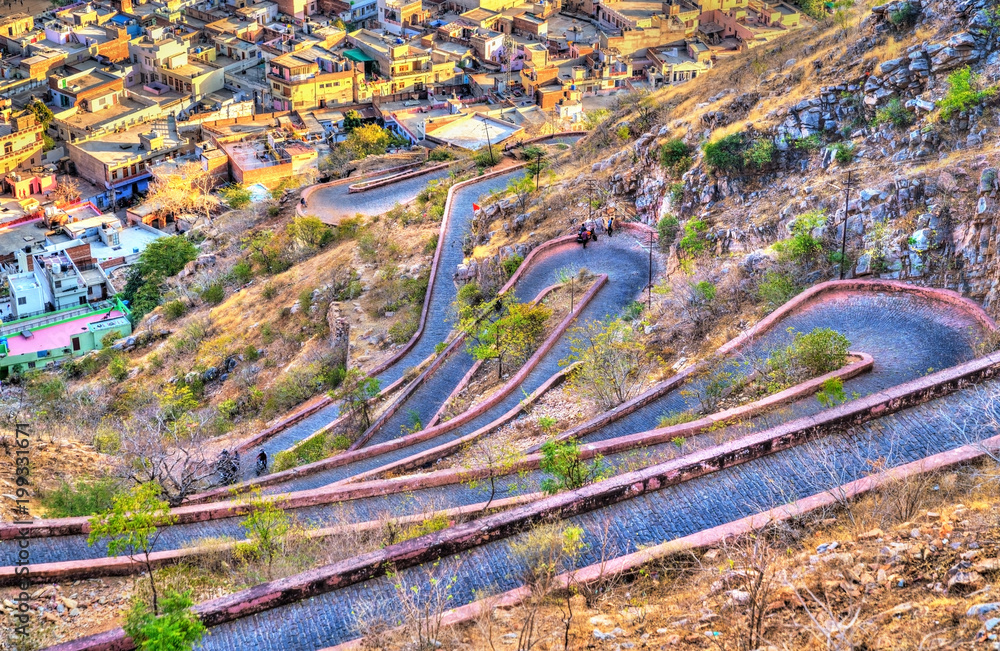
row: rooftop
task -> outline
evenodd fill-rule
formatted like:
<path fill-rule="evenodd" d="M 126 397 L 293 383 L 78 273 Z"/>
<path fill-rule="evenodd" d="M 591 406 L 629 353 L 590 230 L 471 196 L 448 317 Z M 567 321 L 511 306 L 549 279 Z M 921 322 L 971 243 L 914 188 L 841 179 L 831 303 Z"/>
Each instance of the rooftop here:
<path fill-rule="evenodd" d="M 500 143 L 511 137 L 521 129 L 515 125 L 476 114 L 467 118 L 453 121 L 436 128 L 430 124 L 429 134 L 436 139 L 451 145 L 474 151 L 487 146 L 487 128 L 489 133 L 489 141 L 495 145 Z"/>
<path fill-rule="evenodd" d="M 22 335 L 11 336 L 7 338 L 7 347 L 10 355 L 17 355 L 50 350 L 71 345 L 71 336 L 93 329 L 105 329 L 113 322 L 120 325 L 124 314 L 117 310 L 112 310 L 107 313 L 94 314 L 47 326 L 30 332 L 30 337 L 26 338 Z"/>
<path fill-rule="evenodd" d="M 83 129 L 92 128 L 105 123 L 112 122 L 135 111 L 142 109 L 144 105 L 133 100 L 122 97 L 119 102 L 111 104 L 106 107 L 95 112 L 79 111 L 73 115 L 59 120 L 75 128 Z"/>
<path fill-rule="evenodd" d="M 101 261 L 141 253 L 150 243 L 166 235 L 152 229 L 134 226 L 121 229 L 118 233 L 120 246 L 114 247 L 109 247 L 99 240 L 91 242 L 91 256 Z"/>
<path fill-rule="evenodd" d="M 119 133 L 107 133 L 99 138 L 80 143 L 71 143 L 69 147 L 77 147 L 106 164 L 112 164 L 141 156 L 147 156 L 151 152 L 141 148 L 139 136 L 148 134 L 153 131 L 164 138 L 162 149 L 169 149 L 181 146 L 183 142 L 174 128 L 167 128 L 162 121 L 158 126 L 144 125 Z"/>
<path fill-rule="evenodd" d="M 11 252 L 29 246 L 39 248 L 45 246 L 45 228 L 37 228 L 43 222 L 39 219 L 0 229 L 0 251 Z"/>

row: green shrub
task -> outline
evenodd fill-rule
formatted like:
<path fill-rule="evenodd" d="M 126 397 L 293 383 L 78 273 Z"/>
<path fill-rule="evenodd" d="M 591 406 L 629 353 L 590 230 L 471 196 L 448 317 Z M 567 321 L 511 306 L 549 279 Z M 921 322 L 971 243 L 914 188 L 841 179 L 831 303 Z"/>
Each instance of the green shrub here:
<path fill-rule="evenodd" d="M 266 300 L 270 300 L 274 298 L 277 294 L 277 289 L 270 281 L 263 286 L 262 291 L 262 297 Z"/>
<path fill-rule="evenodd" d="M 839 165 L 848 165 L 854 161 L 855 146 L 853 142 L 840 142 L 833 145 L 834 158 Z"/>
<path fill-rule="evenodd" d="M 445 148 L 439 147 L 429 151 L 428 160 L 435 162 L 442 162 L 456 159 L 456 157 L 453 152 Z"/>
<path fill-rule="evenodd" d="M 796 217 L 792 225 L 792 236 L 775 244 L 773 248 L 779 255 L 779 259 L 796 263 L 802 263 L 813 259 L 823 252 L 823 245 L 821 240 L 813 236 L 813 231 L 826 223 L 826 214 L 824 210 L 815 210 L 803 214 Z"/>
<path fill-rule="evenodd" d="M 517 255 L 513 255 L 503 260 L 502 263 L 503 268 L 508 278 L 512 276 L 520 266 L 524 259 L 523 256 Z"/>
<path fill-rule="evenodd" d="M 701 281 L 693 285 L 692 289 L 696 300 L 702 303 L 711 303 L 717 295 L 717 289 L 715 285 L 708 281 Z"/>
<path fill-rule="evenodd" d="M 981 82 L 981 75 L 973 74 L 968 66 L 954 71 L 947 78 L 949 89 L 943 98 L 938 102 L 941 118 L 946 121 L 950 120 L 959 113 L 964 112 L 981 104 L 986 101 L 997 93 L 997 88 L 993 87 L 977 90 Z"/>
<path fill-rule="evenodd" d="M 639 318 L 642 314 L 646 306 L 641 301 L 632 301 L 623 308 L 621 318 L 627 321 L 633 321 Z"/>
<path fill-rule="evenodd" d="M 92 479 L 83 479 L 76 481 L 74 486 L 62 479 L 58 487 L 50 491 L 43 491 L 41 495 L 41 502 L 46 511 L 47 517 L 57 518 L 87 516 L 110 509 L 114 496 L 122 489 L 117 479 L 107 477 Z"/>
<path fill-rule="evenodd" d="M 876 128 L 888 124 L 899 129 L 907 127 L 915 122 L 915 115 L 905 107 L 899 98 L 893 98 L 883 107 L 877 110 L 873 124 Z"/>
<path fill-rule="evenodd" d="M 416 310 L 407 309 L 401 318 L 389 328 L 388 334 L 391 341 L 396 344 L 403 344 L 410 340 L 417 330 L 419 326 L 419 316 L 420 312 Z"/>
<path fill-rule="evenodd" d="M 222 302 L 225 298 L 225 292 L 223 284 L 219 282 L 210 285 L 201 292 L 201 298 L 207 303 L 211 305 L 216 305 Z"/>
<path fill-rule="evenodd" d="M 621 125 L 615 129 L 615 134 L 622 142 L 629 140 L 631 137 L 631 131 L 628 125 Z"/>
<path fill-rule="evenodd" d="M 767 138 L 761 138 L 754 141 L 744 152 L 744 164 L 759 169 L 764 167 L 772 162 L 776 150 L 776 146 L 774 142 Z"/>
<path fill-rule="evenodd" d="M 260 358 L 260 354 L 256 346 L 252 344 L 247 344 L 244 349 L 243 354 L 245 361 L 252 362 L 256 361 Z"/>
<path fill-rule="evenodd" d="M 164 313 L 167 319 L 171 320 L 175 320 L 183 316 L 187 311 L 187 304 L 181 300 L 173 300 L 164 304 Z"/>
<path fill-rule="evenodd" d="M 223 187 L 219 192 L 226 204 L 232 209 L 237 210 L 244 208 L 250 205 L 252 201 L 252 197 L 250 191 L 241 184 L 236 183 Z"/>
<path fill-rule="evenodd" d="M 888 19 L 891 24 L 898 29 L 911 28 L 916 24 L 920 11 L 915 5 L 909 2 L 905 2 L 889 13 Z"/>
<path fill-rule="evenodd" d="M 677 205 L 683 201 L 684 187 L 685 187 L 683 182 L 678 182 L 670 185 L 669 188 L 670 197 L 673 205 Z"/>
<path fill-rule="evenodd" d="M 823 140 L 818 132 L 807 137 L 794 140 L 794 146 L 797 150 L 804 151 L 817 151 L 823 147 Z"/>
<path fill-rule="evenodd" d="M 758 298 L 770 311 L 786 303 L 799 292 L 799 288 L 791 274 L 777 271 L 768 271 L 758 286 Z"/>
<path fill-rule="evenodd" d="M 272 472 L 279 472 L 296 467 L 297 463 L 297 457 L 291 450 L 284 450 L 275 454 L 272 468 Z"/>
<path fill-rule="evenodd" d="M 713 143 L 704 143 L 703 148 L 707 165 L 714 170 L 729 172 L 741 171 L 745 165 L 744 153 L 745 145 L 743 133 L 734 133 Z"/>
<path fill-rule="evenodd" d="M 298 303 L 301 313 L 308 314 L 309 311 L 313 304 L 313 290 L 308 288 L 299 292 Z"/>
<path fill-rule="evenodd" d="M 220 414 L 229 419 L 233 419 L 238 413 L 238 406 L 236 400 L 232 399 L 226 399 L 219 403 L 217 408 Z"/>
<path fill-rule="evenodd" d="M 661 249 L 667 249 L 673 243 L 680 228 L 679 221 L 675 215 L 666 215 L 659 220 L 657 227 L 659 238 L 659 242 Z"/>
<path fill-rule="evenodd" d="M 180 593 L 168 589 L 162 600 L 160 614 L 153 613 L 143 602 L 136 600 L 127 614 L 123 629 L 133 642 L 137 651 L 190 651 L 204 635 L 207 629 L 191 608 L 193 604 L 190 591 Z"/>
<path fill-rule="evenodd" d="M 544 492 L 554 494 L 562 490 L 574 490 L 602 478 L 604 472 L 601 457 L 596 457 L 591 463 L 582 460 L 578 443 L 573 439 L 564 441 L 547 441 L 541 448 L 540 470 L 552 476 L 543 479 L 541 487 Z"/>
<path fill-rule="evenodd" d="M 109 374 L 116 382 L 120 382 L 126 379 L 129 373 L 129 366 L 128 359 L 123 355 L 118 354 L 118 355 L 113 356 L 108 366 Z"/>
<path fill-rule="evenodd" d="M 684 234 L 679 243 L 679 249 L 693 257 L 699 255 L 705 251 L 707 243 L 705 236 L 707 229 L 707 225 L 704 221 L 697 219 L 691 219 L 684 226 L 683 232 Z"/>
<path fill-rule="evenodd" d="M 502 157 L 496 153 L 495 148 L 483 148 L 474 154 L 473 159 L 478 168 L 486 168 L 491 167 L 499 163 Z"/>
<path fill-rule="evenodd" d="M 474 281 L 469 281 L 458 290 L 457 297 L 458 303 L 463 307 L 472 307 L 481 304 L 485 298 L 478 284 Z"/>
<path fill-rule="evenodd" d="M 845 401 L 846 395 L 841 378 L 834 377 L 823 382 L 819 391 L 817 392 L 816 397 L 820 404 L 827 408 L 832 407 Z"/>
<path fill-rule="evenodd" d="M 352 442 L 349 437 L 343 434 L 338 434 L 330 441 L 330 445 L 333 450 L 345 450 L 349 448 Z"/>
<path fill-rule="evenodd" d="M 687 411 L 672 412 L 661 416 L 658 422 L 658 427 L 662 428 L 674 426 L 698 420 L 700 417 L 695 411 L 685 410 Z"/>
<path fill-rule="evenodd" d="M 693 162 L 690 147 L 680 139 L 676 138 L 670 140 L 662 145 L 660 149 L 660 159 L 661 165 L 669 171 L 673 176 L 678 177 L 684 174 L 691 166 Z"/>
<path fill-rule="evenodd" d="M 817 377 L 841 368 L 846 364 L 850 343 L 844 335 L 830 328 L 816 328 L 808 333 L 795 332 L 790 328 L 794 335 L 792 343 L 785 348 L 774 351 L 766 362 L 767 383 L 770 391 L 780 390 L 811 377 Z"/>

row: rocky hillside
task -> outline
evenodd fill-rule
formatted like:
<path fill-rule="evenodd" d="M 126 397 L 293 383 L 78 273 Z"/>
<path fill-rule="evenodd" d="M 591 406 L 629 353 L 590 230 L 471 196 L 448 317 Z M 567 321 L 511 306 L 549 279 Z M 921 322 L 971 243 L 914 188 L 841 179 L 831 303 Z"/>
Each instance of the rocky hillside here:
<path fill-rule="evenodd" d="M 755 287 L 765 273 L 783 262 L 770 246 L 794 233 L 799 215 L 821 216 L 807 229 L 828 254 L 797 266 L 792 275 L 800 286 L 838 275 L 844 222 L 847 227 L 844 265 L 846 276 L 895 278 L 957 290 L 982 301 L 995 313 L 997 301 L 996 227 L 998 175 L 1000 53 L 996 51 L 1000 14 L 991 0 L 900 0 L 873 7 L 860 2 L 837 17 L 738 58 L 722 61 L 712 73 L 689 84 L 656 92 L 651 98 L 621 101 L 619 110 L 589 138 L 592 178 L 607 194 L 609 203 L 653 223 L 674 215 L 680 222 L 666 232 L 675 262 L 691 259 L 683 239 L 690 225 L 719 254 L 735 255 L 743 261 L 739 268 L 717 265 L 717 256 L 684 265 L 689 275 L 721 285 L 734 270 Z M 666 151 L 682 142 L 688 158 L 677 165 Z M 608 144 L 618 144 L 616 153 L 606 156 Z"/>

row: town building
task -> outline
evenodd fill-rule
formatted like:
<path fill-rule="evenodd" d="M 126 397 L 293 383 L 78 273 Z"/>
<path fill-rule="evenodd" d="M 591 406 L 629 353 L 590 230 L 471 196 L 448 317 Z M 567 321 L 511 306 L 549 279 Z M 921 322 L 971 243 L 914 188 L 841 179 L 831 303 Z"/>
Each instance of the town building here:
<path fill-rule="evenodd" d="M 355 77 L 364 73 L 355 69 L 355 62 L 321 47 L 315 46 L 279 56 L 267 62 L 267 76 L 270 83 L 274 111 L 307 110 L 354 103 L 356 99 L 355 92 Z"/>
<path fill-rule="evenodd" d="M 12 116 L 8 122 L 0 123 L 0 175 L 14 170 L 38 166 L 42 163 L 43 137 L 43 125 L 38 123 L 33 113 L 27 110 Z"/>
<path fill-rule="evenodd" d="M 104 188 L 105 194 L 101 207 L 113 205 L 118 201 L 146 191 L 151 176 L 149 167 L 157 161 L 178 156 L 188 150 L 188 144 L 177 133 L 174 121 L 161 119 L 151 124 L 134 128 L 123 132 L 106 134 L 102 138 L 66 144 L 70 159 L 75 166 L 77 174 Z"/>

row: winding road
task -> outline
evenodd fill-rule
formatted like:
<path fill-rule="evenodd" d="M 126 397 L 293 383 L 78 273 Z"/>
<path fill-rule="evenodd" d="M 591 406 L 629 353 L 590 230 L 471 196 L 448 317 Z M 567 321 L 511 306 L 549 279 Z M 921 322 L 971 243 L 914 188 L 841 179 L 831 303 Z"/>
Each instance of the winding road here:
<path fill-rule="evenodd" d="M 964 388 L 892 414 L 816 438 L 787 449 L 568 517 L 581 528 L 588 546 L 579 564 L 598 563 L 600 553 L 615 557 L 728 522 L 858 479 L 870 471 L 869 460 L 880 459 L 890 468 L 993 435 L 994 410 L 985 395 L 1000 388 L 992 379 L 979 387 Z M 874 370 L 845 381 L 845 391 L 861 398 L 975 358 L 974 345 L 983 333 L 983 321 L 971 312 L 917 294 L 847 289 L 829 292 L 797 309 L 733 357 L 746 365 L 789 343 L 793 334 L 827 326 L 846 335 L 853 349 L 874 357 Z M 203 642 L 204 649 L 310 650 L 358 638 L 357 614 L 365 604 L 378 604 L 391 620 L 398 615 L 394 583 L 380 576 L 214 626 Z M 544 253 L 526 269 L 515 289 L 520 300 L 529 300 L 554 281 L 558 270 L 585 268 L 610 279 L 580 314 L 581 322 L 619 313 L 648 284 L 647 252 L 636 237 L 623 233 L 588 247 L 563 246 Z M 515 170 L 455 190 L 448 206 L 439 269 L 428 292 L 428 320 L 420 340 L 395 364 L 378 376 L 383 387 L 402 377 L 406 369 L 427 358 L 451 331 L 446 316 L 456 292 L 451 273 L 463 258 L 461 243 L 469 227 L 472 201 L 491 190 L 502 188 L 520 172 Z M 415 444 L 267 486 L 269 494 L 315 489 L 346 480 L 455 439 L 492 422 L 553 376 L 570 350 L 563 336 L 510 396 L 459 427 Z M 694 451 L 709 451 L 724 441 L 742 441 L 825 411 L 813 396 L 721 430 L 689 438 L 681 451 L 671 442 L 608 455 L 604 461 L 619 472 L 639 466 L 679 464 Z M 387 511 L 397 515 L 482 502 L 482 490 L 453 484 L 294 509 L 299 519 L 321 525 L 374 520 Z M 445 557 L 437 571 L 458 577 L 449 604 L 455 606 L 473 601 L 476 591 L 498 592 L 520 586 L 525 567 L 513 549 L 523 534 L 514 534 Z M 464 350 L 458 350 L 423 384 L 364 447 L 369 448 L 400 437 L 400 425 L 411 408 L 426 423 L 474 363 Z M 693 408 L 692 397 L 680 387 L 582 437 L 585 444 L 598 444 L 654 429 L 662 415 Z M 413 197 L 433 176 L 423 176 L 388 186 L 370 203 L 368 193 L 340 196 L 332 186 L 315 191 L 309 201 L 312 213 L 320 202 L 357 198 L 376 214 Z M 40 537 L 32 540 L 32 558 L 35 563 L 92 559 L 105 555 L 103 546 L 86 547 L 84 535 Z M 238 517 L 172 526 L 164 529 L 158 549 L 176 549 L 204 537 L 241 536 Z M 338 407 L 331 404 L 262 443 L 269 454 L 285 449 L 335 419 Z M 504 496 L 536 491 L 543 475 L 536 470 L 505 478 L 500 489 Z M 412 584 L 425 584 L 430 566 L 420 565 L 401 571 Z M 4 540 L 0 544 L 4 558 L 13 558 L 14 541 Z M 958 413 L 971 427 L 954 427 Z M 90 648 L 81 640 L 74 648 Z"/>

